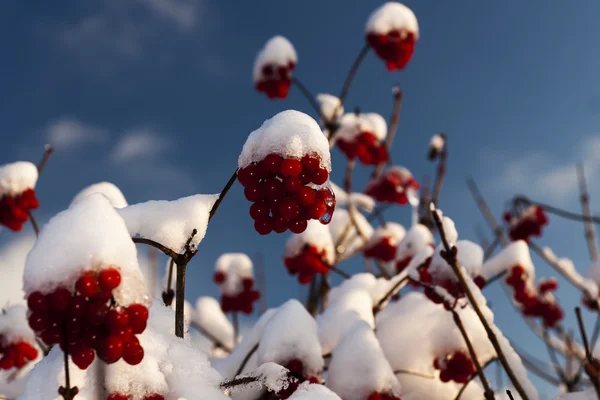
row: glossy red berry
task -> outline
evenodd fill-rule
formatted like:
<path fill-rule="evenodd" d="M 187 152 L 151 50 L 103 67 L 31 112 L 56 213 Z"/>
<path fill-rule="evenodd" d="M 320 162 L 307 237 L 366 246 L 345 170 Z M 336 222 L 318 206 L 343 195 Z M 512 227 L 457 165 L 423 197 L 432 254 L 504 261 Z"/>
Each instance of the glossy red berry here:
<path fill-rule="evenodd" d="M 70 354 L 71 352 L 71 358 L 74 364 L 78 366 L 81 370 L 86 370 L 93 361 L 95 357 L 94 351 L 90 348 L 86 347 L 78 347 L 80 348 L 71 349 Z"/>
<path fill-rule="evenodd" d="M 257 182 L 259 178 L 258 173 L 258 167 L 253 164 L 243 168 L 238 171 L 238 179 L 240 183 L 244 186 L 246 186 L 251 183 Z"/>
<path fill-rule="evenodd" d="M 283 195 L 283 186 L 282 182 L 277 179 L 268 179 L 263 185 L 263 192 L 265 197 L 268 198 L 278 197 Z"/>
<path fill-rule="evenodd" d="M 84 315 L 86 311 L 87 302 L 84 296 L 78 295 L 72 297 L 70 306 L 69 310 L 69 314 L 74 317 L 80 317 Z"/>
<path fill-rule="evenodd" d="M 37 332 L 42 331 L 46 329 L 48 325 L 48 321 L 47 316 L 43 314 L 34 313 L 29 316 L 28 321 L 29 325 L 31 329 Z"/>
<path fill-rule="evenodd" d="M 256 202 L 258 203 L 253 203 L 251 207 L 250 208 L 250 215 L 253 219 L 257 221 L 261 221 L 269 218 L 270 209 L 268 205 L 262 202 Z"/>
<path fill-rule="evenodd" d="M 58 311 L 65 311 L 69 307 L 71 298 L 71 292 L 64 288 L 58 288 L 49 294 L 49 305 L 53 310 Z"/>
<path fill-rule="evenodd" d="M 325 183 L 327 180 L 329 176 L 329 174 L 326 169 L 322 168 L 319 168 L 312 172 L 312 182 L 317 185 L 321 185 Z"/>
<path fill-rule="evenodd" d="M 264 158 L 260 163 L 260 171 L 263 178 L 266 178 L 274 176 L 280 171 L 280 167 L 283 160 L 281 156 L 277 154 L 271 153 Z"/>
<path fill-rule="evenodd" d="M 311 206 L 315 201 L 317 196 L 316 195 L 316 191 L 313 189 L 309 187 L 303 186 L 297 193 L 295 197 L 300 205 L 305 206 Z"/>
<path fill-rule="evenodd" d="M 102 349 L 99 355 L 105 362 L 109 363 L 113 363 L 117 361 L 121 358 L 123 351 L 124 345 L 122 339 L 118 336 L 114 335 L 108 337 L 104 342 Z"/>
<path fill-rule="evenodd" d="M 86 272 L 77 280 L 76 284 L 76 288 L 79 293 L 83 296 L 87 297 L 91 297 L 95 295 L 99 290 L 99 286 L 98 279 L 95 273 L 90 271 L 91 272 Z"/>
<path fill-rule="evenodd" d="M 111 309 L 107 314 L 107 318 L 108 328 L 112 330 L 113 329 L 119 329 L 124 327 L 128 325 L 129 321 L 129 315 L 125 310 L 121 309 Z"/>
<path fill-rule="evenodd" d="M 320 164 L 320 161 L 317 155 L 306 155 L 302 158 L 302 162 L 303 168 L 309 171 L 312 171 L 318 168 Z"/>
<path fill-rule="evenodd" d="M 282 161 L 280 168 L 280 173 L 284 178 L 297 177 L 301 175 L 302 169 L 302 164 L 299 160 L 291 158 L 287 158 Z"/>
<path fill-rule="evenodd" d="M 273 230 L 277 233 L 281 233 L 285 232 L 288 228 L 288 221 L 284 218 L 280 216 L 275 216 L 277 217 L 273 217 Z"/>
<path fill-rule="evenodd" d="M 127 312 L 129 316 L 129 324 L 133 329 L 135 334 L 141 333 L 145 330 L 148 317 L 148 309 L 144 305 L 138 304 L 133 304 L 127 307 Z"/>
<path fill-rule="evenodd" d="M 307 221 L 303 219 L 297 219 L 290 221 L 288 229 L 293 233 L 297 234 L 301 233 L 305 231 L 307 227 Z"/>
<path fill-rule="evenodd" d="M 316 200 L 310 208 L 310 215 L 312 219 L 320 219 L 327 212 L 327 208 L 325 204 L 322 200 Z"/>
<path fill-rule="evenodd" d="M 291 177 L 293 178 L 288 178 L 284 179 L 284 188 L 285 192 L 290 193 L 294 193 L 299 191 L 303 186 L 302 180 L 298 177 Z"/>
<path fill-rule="evenodd" d="M 127 363 L 131 365 L 135 365 L 139 364 L 142 360 L 144 356 L 144 351 L 137 338 L 134 337 L 126 343 L 122 353 L 123 360 Z"/>
<path fill-rule="evenodd" d="M 218 271 L 214 273 L 213 277 L 213 281 L 218 284 L 223 283 L 226 279 L 226 275 L 225 273 L 221 271 Z"/>
<path fill-rule="evenodd" d="M 252 202 L 257 202 L 261 201 L 264 197 L 263 189 L 263 185 L 257 182 L 254 182 L 247 185 L 244 190 L 244 194 L 247 199 L 248 200 Z"/>
<path fill-rule="evenodd" d="M 103 302 L 96 302 L 94 301 L 87 304 L 87 310 L 86 314 L 88 322 L 94 325 L 100 325 L 104 323 L 106 319 L 108 312 L 108 306 Z"/>
<path fill-rule="evenodd" d="M 111 393 L 107 398 L 107 400 L 127 400 L 129 399 L 127 395 L 119 393 Z"/>
<path fill-rule="evenodd" d="M 40 292 L 37 291 L 30 294 L 27 299 L 28 308 L 35 313 L 42 313 L 46 312 L 48 308 L 48 304 L 47 297 Z"/>
<path fill-rule="evenodd" d="M 119 286 L 121 282 L 121 275 L 119 271 L 113 268 L 107 268 L 100 271 L 98 278 L 99 285 L 101 290 L 105 292 L 110 292 Z"/>
<path fill-rule="evenodd" d="M 281 203 L 279 208 L 281 216 L 286 219 L 291 220 L 295 218 L 299 215 L 299 206 L 295 201 L 290 198 L 285 198 Z"/>
<path fill-rule="evenodd" d="M 268 218 L 260 221 L 255 221 L 254 223 L 254 227 L 257 233 L 261 235 L 266 235 L 270 233 L 273 229 L 273 225 L 272 218 Z"/>
<path fill-rule="evenodd" d="M 152 394 L 144 397 L 143 400 L 165 400 L 164 396 L 163 396 L 159 394 Z"/>

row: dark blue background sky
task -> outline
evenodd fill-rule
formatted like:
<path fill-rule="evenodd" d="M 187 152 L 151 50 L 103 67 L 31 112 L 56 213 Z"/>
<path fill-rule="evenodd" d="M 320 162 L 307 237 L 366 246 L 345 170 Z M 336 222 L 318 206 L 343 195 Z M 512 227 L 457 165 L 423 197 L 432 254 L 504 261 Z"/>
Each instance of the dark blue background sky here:
<path fill-rule="evenodd" d="M 156 199 L 173 199 L 189 194 L 218 192 L 236 167 L 237 157 L 248 134 L 276 112 L 291 108 L 313 113 L 305 99 L 294 89 L 287 100 L 272 102 L 252 90 L 251 70 L 256 51 L 275 33 L 287 36 L 295 46 L 299 57 L 297 75 L 314 92 L 338 93 L 351 62 L 363 45 L 365 19 L 380 2 L 313 1 L 289 2 L 274 1 L 140 0 L 33 2 L 4 1 L 0 7 L 0 101 L 1 163 L 22 159 L 37 161 L 46 142 L 53 141 L 58 147 L 38 185 L 41 221 L 68 206 L 73 196 L 86 185 L 105 179 L 119 185 L 130 203 Z M 578 211 L 574 163 L 585 162 L 595 211 L 600 194 L 597 181 L 600 164 L 600 103 L 599 4 L 596 0 L 424 1 L 406 1 L 418 17 L 422 34 L 412 62 L 404 72 L 388 73 L 380 60 L 370 54 L 362 66 L 347 101 L 348 109 L 356 106 L 388 116 L 391 106 L 391 86 L 398 83 L 406 93 L 399 131 L 392 155 L 395 162 L 410 168 L 419 179 L 434 172 L 424 156 L 430 135 L 443 130 L 449 134 L 449 173 L 440 203 L 446 214 L 454 218 L 462 238 L 474 239 L 473 226 L 484 224 L 464 184 L 466 175 L 476 178 L 497 215 L 511 195 L 518 192 Z M 210 281 L 213 263 L 221 252 L 240 251 L 265 256 L 269 305 L 302 293 L 280 263 L 286 236 L 259 237 L 253 230 L 241 189 L 237 184 L 225 201 L 189 269 L 189 298 L 217 292 Z M 542 242 L 551 245 L 557 254 L 572 258 L 581 272 L 587 270 L 588 258 L 581 225 L 553 219 Z M 530 336 L 496 288 L 489 289 L 499 325 L 535 352 L 544 350 Z M 568 315 L 567 325 L 575 327 L 572 310 L 579 296 L 566 288 L 559 293 Z M 334 149 L 334 180 L 340 183 L 344 161 Z M 390 213 L 390 218 L 408 224 L 409 210 L 403 209 Z M 357 189 L 363 187 L 368 171 L 362 171 L 355 181 Z M 552 272 L 538 261 L 538 277 Z M 352 262 L 342 267 L 358 271 L 363 264 Z M 0 241 L 7 241 L 11 235 L 3 229 Z"/>

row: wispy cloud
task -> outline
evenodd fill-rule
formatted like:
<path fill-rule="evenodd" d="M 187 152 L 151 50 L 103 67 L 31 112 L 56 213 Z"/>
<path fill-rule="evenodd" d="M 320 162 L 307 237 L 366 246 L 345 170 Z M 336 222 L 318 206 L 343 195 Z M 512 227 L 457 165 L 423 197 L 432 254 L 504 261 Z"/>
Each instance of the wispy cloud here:
<path fill-rule="evenodd" d="M 176 25 L 180 30 L 185 31 L 193 30 L 196 25 L 200 12 L 201 0 L 138 0 L 144 5 L 154 12 L 159 17 Z"/>
<path fill-rule="evenodd" d="M 153 158 L 162 152 L 167 149 L 168 145 L 167 141 L 150 129 L 140 129 L 128 132 L 118 142 L 113 150 L 111 158 L 115 162 L 120 163 L 137 160 Z"/>
<path fill-rule="evenodd" d="M 47 141 L 57 149 L 65 149 L 74 148 L 87 143 L 102 142 L 106 140 L 108 136 L 106 131 L 96 127 L 87 124 L 73 117 L 62 117 L 50 123 L 46 129 L 46 135 Z"/>
<path fill-rule="evenodd" d="M 600 177 L 600 136 L 588 136 L 565 157 L 566 161 L 558 164 L 555 157 L 550 154 L 539 152 L 521 154 L 515 158 L 504 154 L 490 154 L 486 157 L 488 164 L 491 159 L 494 164 L 502 166 L 498 173 L 487 182 L 487 188 L 497 193 L 510 194 L 521 193 L 533 196 L 538 196 L 549 199 L 554 202 L 561 203 L 578 191 L 578 185 L 576 171 L 576 164 L 580 163 L 584 166 L 587 180 L 591 190 L 597 187 L 592 182 Z"/>

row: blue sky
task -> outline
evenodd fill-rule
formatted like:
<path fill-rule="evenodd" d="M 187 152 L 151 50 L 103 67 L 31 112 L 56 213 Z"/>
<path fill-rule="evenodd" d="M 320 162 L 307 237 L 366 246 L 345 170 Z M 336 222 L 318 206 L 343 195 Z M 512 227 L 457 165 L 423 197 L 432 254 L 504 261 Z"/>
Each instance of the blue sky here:
<path fill-rule="evenodd" d="M 350 64 L 362 46 L 365 19 L 380 2 L 347 3 L 340 0 L 285 3 L 278 1 L 242 2 L 206 0 L 108 0 L 87 3 L 73 0 L 53 4 L 7 1 L 0 4 L 0 81 L 1 163 L 23 159 L 37 161 L 46 142 L 55 142 L 56 150 L 38 185 L 41 221 L 67 207 L 74 194 L 87 185 L 106 179 L 118 185 L 131 203 L 155 199 L 173 199 L 190 194 L 218 192 L 236 167 L 237 157 L 247 135 L 269 117 L 287 108 L 313 113 L 307 102 L 295 89 L 286 101 L 270 101 L 252 89 L 251 70 L 256 51 L 274 34 L 283 34 L 294 43 L 299 57 L 297 76 L 314 92 L 338 93 Z M 363 63 L 346 105 L 389 115 L 392 85 L 400 84 L 405 94 L 400 127 L 392 155 L 394 161 L 411 169 L 418 179 L 433 174 L 433 167 L 424 158 L 430 135 L 443 130 L 449 135 L 449 171 L 440 206 L 456 221 L 461 237 L 474 239 L 474 225 L 485 226 L 467 192 L 464 177 L 474 176 L 498 216 L 509 197 L 518 192 L 570 209 L 579 210 L 574 164 L 581 161 L 586 165 L 594 210 L 598 210 L 600 161 L 600 102 L 598 37 L 600 4 L 594 0 L 563 1 L 547 0 L 488 2 L 469 0 L 454 2 L 407 0 L 419 19 L 421 35 L 413 60 L 404 72 L 389 73 L 372 53 Z M 189 297 L 217 293 L 210 281 L 213 263 L 221 252 L 238 251 L 265 255 L 269 304 L 277 305 L 290 296 L 303 294 L 280 263 L 286 236 L 260 237 L 254 233 L 240 186 L 236 185 L 217 214 L 189 270 Z M 572 258 L 579 270 L 585 271 L 589 262 L 581 225 L 552 218 L 541 244 L 551 245 L 557 254 Z M 519 337 L 535 351 L 544 351 L 523 328 L 496 289 L 489 289 L 500 326 L 519 326 L 507 336 Z M 564 289 L 558 294 L 569 316 L 567 325 L 574 327 L 572 308 L 577 302 L 576 292 Z M 343 170 L 343 160 L 335 149 L 333 178 L 340 183 Z M 408 209 L 391 211 L 389 218 L 408 224 Z M 364 187 L 368 171 L 360 171 L 354 187 Z M 358 272 L 361 262 L 351 262 L 343 268 Z M 552 273 L 538 261 L 538 276 Z M 0 241 L 10 240 L 10 234 L 3 229 Z"/>

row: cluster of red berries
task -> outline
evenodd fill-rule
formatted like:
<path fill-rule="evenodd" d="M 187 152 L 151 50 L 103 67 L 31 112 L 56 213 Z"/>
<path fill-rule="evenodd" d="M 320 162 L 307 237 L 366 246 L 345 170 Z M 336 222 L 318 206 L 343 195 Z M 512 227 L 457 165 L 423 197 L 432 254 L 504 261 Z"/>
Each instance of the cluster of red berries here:
<path fill-rule="evenodd" d="M 395 259 L 397 250 L 397 245 L 395 245 L 392 238 L 383 236 L 376 242 L 367 247 L 364 251 L 364 256 L 367 258 L 374 258 L 380 261 L 385 262 L 390 262 Z M 408 262 L 410 262 L 411 257 Z"/>
<path fill-rule="evenodd" d="M 327 274 L 330 270 L 330 266 L 326 259 L 326 253 L 325 249 L 318 249 L 315 245 L 306 244 L 299 253 L 291 257 L 284 257 L 284 263 L 290 275 L 298 275 L 297 279 L 300 284 L 308 284 L 316 274 Z"/>
<path fill-rule="evenodd" d="M 328 224 L 331 220 L 336 203 L 334 194 L 327 188 L 316 190 L 308 184 L 323 185 L 329 178 L 329 172 L 320 166 L 321 159 L 316 154 L 306 155 L 300 160 L 295 158 L 285 158 L 272 152 L 260 161 L 238 170 L 238 179 L 245 188 L 244 193 L 246 198 L 253 203 L 250 209 L 250 215 L 254 220 L 254 228 L 260 235 L 265 235 L 271 232 L 282 233 L 289 229 L 293 233 L 301 233 L 306 229 L 308 220 L 313 219 L 318 220 L 324 224 Z"/>
<path fill-rule="evenodd" d="M 394 29 L 386 33 L 381 33 L 369 32 L 367 35 L 367 41 L 374 50 L 377 55 L 386 62 L 386 67 L 390 72 L 397 69 L 401 70 L 408 64 L 413 54 L 417 39 L 414 33 L 404 30 L 398 30 Z"/>
<path fill-rule="evenodd" d="M 260 292 L 254 289 L 254 281 L 251 277 L 242 278 L 242 291 L 234 295 L 228 294 L 222 294 L 220 302 L 222 311 L 226 313 L 229 312 L 241 312 L 245 314 L 251 314 L 253 311 L 253 303 L 260 299 Z M 216 271 L 213 277 L 214 282 L 218 284 L 224 283 L 227 277 L 225 273 L 221 271 Z"/>
<path fill-rule="evenodd" d="M 47 294 L 32 292 L 27 299 L 28 307 L 31 313 L 28 319 L 29 325 L 48 346 L 59 344 L 64 351 L 65 343 L 73 361 L 80 369 L 86 369 L 94 360 L 95 354 L 106 363 L 113 363 L 121 359 L 131 365 L 136 365 L 142 361 L 144 352 L 136 336 L 145 330 L 148 317 L 148 309 L 143 304 L 133 304 L 126 307 L 117 306 L 111 292 L 121 284 L 121 274 L 114 268 L 105 268 L 98 273 L 89 271 L 82 274 L 76 283 L 74 292 L 62 286 Z"/>
<path fill-rule="evenodd" d="M 14 197 L 6 195 L 0 198 L 0 225 L 2 225 L 13 231 L 20 231 L 23 225 L 28 219 L 30 211 L 39 207 L 39 202 L 35 195 L 35 191 L 32 189 L 28 189 Z"/>
<path fill-rule="evenodd" d="M 457 351 L 450 354 L 443 358 L 435 358 L 433 364 L 434 368 L 440 370 L 440 381 L 445 382 L 454 381 L 454 382 L 463 384 L 468 382 L 470 378 L 476 371 L 474 364 L 470 357 L 465 353 L 461 351 Z"/>
<path fill-rule="evenodd" d="M 14 367 L 18 369 L 22 368 L 28 361 L 32 361 L 36 359 L 38 355 L 38 350 L 31 344 L 23 340 L 10 344 L 3 344 L 6 342 L 1 334 L 0 337 L 0 370 L 8 370 Z"/>
<path fill-rule="evenodd" d="M 401 400 L 400 398 L 395 396 L 390 393 L 380 393 L 374 392 L 369 395 L 366 400 Z"/>
<path fill-rule="evenodd" d="M 342 138 L 338 139 L 337 143 L 340 149 L 346 156 L 350 160 L 357 158 L 363 165 L 379 165 L 385 163 L 389 160 L 389 155 L 386 146 L 379 141 L 373 132 L 363 131 L 358 134 L 353 140 L 346 140 Z"/>
<path fill-rule="evenodd" d="M 528 286 L 527 276 L 523 267 L 519 265 L 512 267 L 506 280 L 507 285 L 511 286 L 514 291 L 514 300 L 520 304 L 523 315 L 530 317 L 536 317 L 541 318 L 545 327 L 552 328 L 563 319 L 564 313 L 561 307 L 551 295 L 550 297 L 550 292 L 556 291 L 558 287 L 558 282 L 554 279 L 550 279 L 540 282 L 537 288 Z"/>
<path fill-rule="evenodd" d="M 372 197 L 379 202 L 398 203 L 396 204 L 404 205 L 408 203 L 407 190 L 418 190 L 420 186 L 419 184 L 408 171 L 394 168 L 390 168 L 369 182 L 364 193 Z"/>
<path fill-rule="evenodd" d="M 107 400 L 130 400 L 130 397 L 124 394 L 118 393 L 113 393 L 113 394 L 108 395 Z M 165 396 L 158 394 L 152 394 L 144 396 L 142 400 L 165 400 Z"/>
<path fill-rule="evenodd" d="M 450 295 L 456 299 L 459 299 L 465 297 L 465 293 L 457 280 L 447 279 L 438 280 L 430 274 L 428 268 L 420 268 L 419 273 L 421 282 L 427 284 L 441 287 L 447 291 Z M 443 304 L 446 310 L 449 310 L 455 306 L 455 304 L 447 304 L 441 296 L 431 287 L 426 287 L 424 293 L 428 299 L 437 304 Z M 478 275 L 473 278 L 474 283 L 481 289 L 486 285 L 486 280 L 482 276 Z"/>
<path fill-rule="evenodd" d="M 322 382 L 317 376 L 308 376 L 304 370 L 304 363 L 298 359 L 292 359 L 283 365 L 289 370 L 288 377 L 296 378 L 289 380 L 288 386 L 284 389 L 276 393 L 269 392 L 266 397 L 267 400 L 277 400 L 289 398 L 298 388 L 300 384 L 306 381 L 310 382 L 312 384 L 318 384 Z"/>
<path fill-rule="evenodd" d="M 269 99 L 283 99 L 287 97 L 291 83 L 292 72 L 296 67 L 295 62 L 291 61 L 286 65 L 268 64 L 263 66 L 261 70 L 261 76 L 255 85 L 257 91 L 266 94 Z"/>
<path fill-rule="evenodd" d="M 509 235 L 513 241 L 522 240 L 529 242 L 529 238 L 532 236 L 541 236 L 542 232 L 542 227 L 548 223 L 548 218 L 542 207 L 536 205 L 532 205 L 525 210 L 520 216 L 515 216 L 508 212 L 504 213 L 503 217 L 506 222 L 510 224 L 509 231 Z"/>

